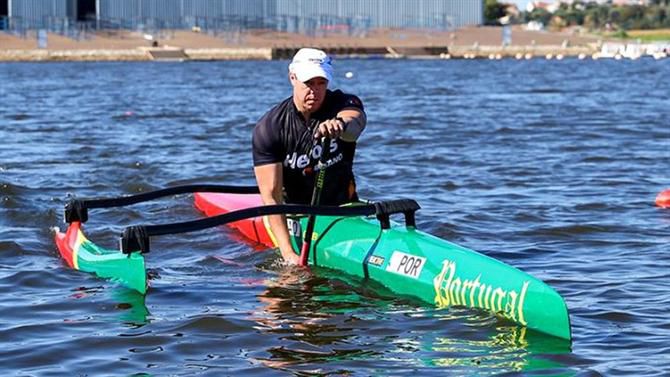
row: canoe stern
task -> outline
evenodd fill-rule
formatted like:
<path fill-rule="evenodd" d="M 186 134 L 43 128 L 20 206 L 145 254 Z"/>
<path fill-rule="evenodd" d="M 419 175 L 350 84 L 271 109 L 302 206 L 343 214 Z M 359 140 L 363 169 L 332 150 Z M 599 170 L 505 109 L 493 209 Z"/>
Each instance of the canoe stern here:
<path fill-rule="evenodd" d="M 137 291 L 143 294 L 147 292 L 147 281 L 144 257 L 139 253 L 124 254 L 118 250 L 106 249 L 99 247 L 87 239 L 82 231 L 80 222 L 72 222 L 65 233 L 56 230 L 55 238 L 56 244 L 60 254 L 70 268 L 91 273 L 103 278 L 109 278 Z"/>

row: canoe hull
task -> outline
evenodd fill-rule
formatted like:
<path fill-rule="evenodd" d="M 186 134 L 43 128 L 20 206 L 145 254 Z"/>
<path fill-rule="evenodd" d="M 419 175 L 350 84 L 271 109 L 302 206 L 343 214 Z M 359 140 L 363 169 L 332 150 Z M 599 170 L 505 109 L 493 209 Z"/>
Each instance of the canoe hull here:
<path fill-rule="evenodd" d="M 147 281 L 144 257 L 139 253 L 124 254 L 117 250 L 103 249 L 88 240 L 83 233 L 79 222 L 72 222 L 65 233 L 56 230 L 55 241 L 60 254 L 67 264 L 72 268 L 86 272 L 93 273 L 99 277 L 111 279 L 120 283 L 143 294 L 147 292 Z"/>
<path fill-rule="evenodd" d="M 526 273 L 492 258 L 410 227 L 394 224 L 390 229 L 382 230 L 377 219 L 356 217 L 348 218 L 317 216 L 313 238 L 313 250 L 310 254 L 309 264 L 345 272 L 352 275 L 377 281 L 399 295 L 414 297 L 440 308 L 452 306 L 463 306 L 491 311 L 521 325 L 564 339 L 571 339 L 569 315 L 563 298 L 544 282 Z M 197 209 L 208 208 L 207 216 L 229 211 L 262 204 L 259 195 L 249 195 L 198 193 L 195 198 Z M 252 240 L 270 247 L 274 246 L 267 222 L 258 219 L 238 221 L 232 225 Z M 290 228 L 297 251 L 306 222 L 304 217 L 298 222 L 294 222 Z"/>
<path fill-rule="evenodd" d="M 440 308 L 455 306 L 476 308 L 493 312 L 523 326 L 567 340 L 571 339 L 569 316 L 565 302 L 559 294 L 541 280 L 492 258 L 415 229 L 393 223 L 390 229 L 382 229 L 376 218 L 317 216 L 315 224 L 309 264 L 341 271 L 354 276 L 377 281 L 399 295 L 413 297 Z M 55 240 L 61 255 L 70 267 L 115 280 L 143 294 L 147 291 L 147 283 L 144 257 L 138 251 L 127 255 L 118 250 L 102 249 L 85 238 L 79 222 L 73 222 L 65 233 L 56 232 Z M 194 205 L 209 217 L 240 209 L 261 205 L 260 195 L 196 193 Z M 274 247 L 275 243 L 267 222 L 262 217 L 235 222 L 230 224 L 251 240 L 266 247 Z M 308 219 L 304 218 L 291 219 L 289 227 L 294 245 L 297 251 Z"/>

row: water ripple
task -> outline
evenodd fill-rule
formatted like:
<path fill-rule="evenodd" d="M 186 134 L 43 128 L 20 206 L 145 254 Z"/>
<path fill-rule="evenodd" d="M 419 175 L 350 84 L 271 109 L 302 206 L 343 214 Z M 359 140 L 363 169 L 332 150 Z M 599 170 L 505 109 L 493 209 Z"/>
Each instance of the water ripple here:
<path fill-rule="evenodd" d="M 570 349 L 546 336 L 528 331 L 490 314 L 463 308 L 437 310 L 396 295 L 372 283 L 322 269 L 309 273 L 280 266 L 276 256 L 244 242 L 228 228 L 157 239 L 146 258 L 152 286 L 146 298 L 109 281 L 70 269 L 58 257 L 49 228 L 60 224 L 63 205 L 72 197 L 116 196 L 145 192 L 162 187 L 188 183 L 254 184 L 248 140 L 254 124 L 266 108 L 290 95 L 285 62 L 145 63 L 0 64 L 0 79 L 4 88 L 0 153 L 0 289 L 4 304 L 0 309 L 0 371 L 7 375 L 82 375 L 114 370 L 114 374 L 201 375 L 390 375 L 615 375 L 660 376 L 668 373 L 670 323 L 667 319 L 670 213 L 653 206 L 654 195 L 670 185 L 666 172 L 670 151 L 667 62 L 643 59 L 635 62 L 565 60 L 561 61 L 406 61 L 336 60 L 337 72 L 355 72 L 354 79 L 335 78 L 334 85 L 358 94 L 365 103 L 369 124 L 358 145 L 356 168 L 360 195 L 369 199 L 416 198 L 423 207 L 416 218 L 421 229 L 509 263 L 546 281 L 567 299 L 575 339 Z M 184 221 L 200 217 L 186 195 L 120 209 L 95 209 L 86 227 L 89 236 L 101 245 L 116 247 L 120 230 L 130 224 Z M 263 71 L 263 80 L 248 80 Z M 615 80 L 611 77 L 632 77 L 636 80 Z"/>

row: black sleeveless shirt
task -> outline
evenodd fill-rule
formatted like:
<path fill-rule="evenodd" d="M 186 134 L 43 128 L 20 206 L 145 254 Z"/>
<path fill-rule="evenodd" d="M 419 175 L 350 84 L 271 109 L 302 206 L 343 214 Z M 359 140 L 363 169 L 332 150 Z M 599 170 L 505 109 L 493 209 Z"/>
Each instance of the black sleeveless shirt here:
<path fill-rule="evenodd" d="M 315 127 L 323 121 L 335 118 L 338 112 L 346 108 L 357 108 L 363 111 L 362 102 L 356 96 L 343 93 L 339 90 L 332 91 L 328 90 L 323 103 L 318 111 L 312 114 L 308 125 L 295 106 L 291 96 L 270 110 L 259 120 L 254 129 L 252 138 L 254 167 L 279 162 L 283 164 L 284 199 L 286 203 L 309 204 L 311 200 L 316 174 L 315 168 L 321 155 L 321 148 L 318 141 L 313 138 Z M 357 196 L 353 171 L 353 165 L 356 143 L 343 141 L 339 138 L 331 141 L 330 158 L 326 163 L 327 169 L 321 199 L 322 205 L 337 205 L 357 200 Z"/>

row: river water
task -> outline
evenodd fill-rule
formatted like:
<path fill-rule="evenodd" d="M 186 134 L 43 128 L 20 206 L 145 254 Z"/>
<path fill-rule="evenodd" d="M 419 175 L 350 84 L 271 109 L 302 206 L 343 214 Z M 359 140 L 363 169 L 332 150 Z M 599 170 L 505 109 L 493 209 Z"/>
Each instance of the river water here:
<path fill-rule="evenodd" d="M 564 297 L 569 308 L 574 339 L 571 346 L 499 321 L 491 314 L 460 308 L 438 310 L 364 282 L 324 270 L 306 272 L 280 266 L 276 255 L 242 241 L 232 230 L 222 228 L 156 239 L 147 257 L 152 287 L 145 297 L 111 282 L 68 268 L 58 256 L 51 228 L 62 224 L 62 209 L 68 198 L 118 196 L 189 183 L 253 184 L 249 136 L 256 120 L 273 104 L 290 95 L 285 62 L 0 64 L 0 374 L 28 376 L 96 375 L 408 375 L 618 375 L 655 376 L 670 375 L 670 211 L 653 206 L 655 194 L 670 186 L 670 60 L 646 61 L 509 61 L 337 60 L 334 86 L 359 95 L 367 108 L 368 126 L 359 143 L 356 167 L 360 196 L 371 199 L 415 198 L 423 207 L 416 216 L 419 228 L 515 266 L 547 282 Z M 187 195 L 119 209 L 92 210 L 86 227 L 89 238 L 104 246 L 115 247 L 120 230 L 131 224 L 182 221 L 200 217 Z"/>

